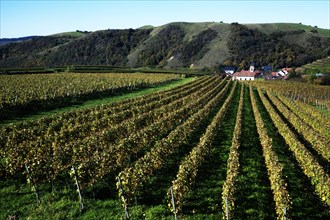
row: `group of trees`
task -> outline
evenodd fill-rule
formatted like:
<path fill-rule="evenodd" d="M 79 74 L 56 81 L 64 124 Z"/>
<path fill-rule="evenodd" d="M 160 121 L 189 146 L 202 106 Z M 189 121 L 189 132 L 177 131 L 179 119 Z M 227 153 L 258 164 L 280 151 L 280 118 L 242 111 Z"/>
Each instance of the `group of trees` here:
<path fill-rule="evenodd" d="M 228 45 L 231 57 L 227 59 L 226 63 L 230 65 L 235 65 L 242 69 L 246 69 L 253 60 L 257 66 L 270 65 L 276 68 L 279 67 L 297 67 L 330 54 L 329 46 L 330 44 L 330 40 L 322 42 L 320 37 L 316 36 L 310 36 L 307 40 L 308 44 L 305 48 L 297 44 L 291 44 L 284 40 L 285 37 L 289 35 L 295 35 L 304 33 L 304 31 L 288 31 L 290 32 L 278 31 L 274 32 L 268 35 L 257 30 L 250 29 L 243 25 L 233 23 L 231 26 L 231 33 L 229 39 Z"/>
<path fill-rule="evenodd" d="M 14 43 L 5 45 L 0 48 L 0 67 L 20 67 L 43 66 L 56 66 L 79 65 L 103 65 L 118 66 L 125 65 L 127 61 L 127 56 L 134 48 L 148 37 L 150 32 L 150 29 L 139 30 L 128 29 L 124 30 L 110 30 L 100 31 L 86 35 L 82 37 L 78 38 L 67 36 L 58 36 L 40 37 L 20 43 Z"/>
<path fill-rule="evenodd" d="M 44 56 L 45 53 L 49 53 L 50 49 L 69 42 L 75 38 L 71 37 L 65 37 L 67 36 L 59 37 L 48 36 L 44 37 L 35 37 L 29 40 L 19 43 L 12 43 L 0 46 L 0 67 L 23 67 L 36 66 L 40 66 L 40 58 Z M 37 53 L 39 56 L 37 57 Z"/>
<path fill-rule="evenodd" d="M 47 58 L 46 65 L 68 65 L 72 64 L 79 65 L 99 65 L 122 66 L 126 65 L 128 53 L 148 37 L 150 32 L 150 29 L 139 30 L 127 29 L 125 30 L 111 30 L 99 31 L 81 38 L 62 47 L 54 53 L 50 54 Z"/>

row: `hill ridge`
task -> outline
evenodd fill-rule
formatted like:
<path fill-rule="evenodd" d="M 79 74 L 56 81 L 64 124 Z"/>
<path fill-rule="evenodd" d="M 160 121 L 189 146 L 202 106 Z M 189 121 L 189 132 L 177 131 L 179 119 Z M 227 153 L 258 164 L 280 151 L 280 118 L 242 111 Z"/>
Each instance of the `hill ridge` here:
<path fill-rule="evenodd" d="M 45 67 L 75 65 L 101 65 L 139 67 L 180 68 L 188 68 L 193 64 L 196 69 L 211 68 L 217 69 L 225 65 L 234 65 L 240 68 L 246 68 L 251 60 L 260 66 L 265 65 L 270 65 L 274 67 L 295 66 L 301 66 L 312 61 L 326 57 L 330 55 L 330 30 L 299 24 L 285 23 L 246 24 L 214 22 L 173 22 L 156 27 L 147 26 L 136 29 L 111 29 L 92 32 L 69 32 L 47 36 L 43 36 L 18 43 L 11 43 L 0 46 L 0 68 L 17 67 Z"/>

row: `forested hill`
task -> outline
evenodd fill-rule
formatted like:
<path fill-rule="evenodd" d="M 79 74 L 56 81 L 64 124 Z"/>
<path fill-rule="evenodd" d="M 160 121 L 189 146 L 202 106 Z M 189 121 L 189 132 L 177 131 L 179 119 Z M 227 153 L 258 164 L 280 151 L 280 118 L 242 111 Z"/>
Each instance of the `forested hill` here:
<path fill-rule="evenodd" d="M 212 22 L 194 23 L 176 22 L 157 27 L 117 30 L 105 30 L 90 32 L 75 36 L 64 34 L 32 38 L 18 42 L 0 45 L 0 68 L 15 67 L 48 67 L 74 65 L 107 65 L 114 66 L 176 68 L 193 66 L 197 68 L 217 68 L 224 65 L 232 65 L 242 68 L 247 68 L 252 61 L 258 66 L 269 65 L 276 67 L 292 67 L 299 66 L 330 55 L 330 30 L 298 24 L 255 24 L 243 25 L 236 23 L 229 24 Z"/>

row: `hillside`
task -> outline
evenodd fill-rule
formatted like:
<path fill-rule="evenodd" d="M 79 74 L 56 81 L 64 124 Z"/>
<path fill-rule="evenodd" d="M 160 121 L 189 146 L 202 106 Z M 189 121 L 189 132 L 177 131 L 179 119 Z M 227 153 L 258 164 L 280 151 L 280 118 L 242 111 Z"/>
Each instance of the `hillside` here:
<path fill-rule="evenodd" d="M 311 63 L 305 65 L 298 69 L 299 72 L 303 74 L 314 74 L 323 73 L 330 74 L 330 55 L 329 57 L 317 60 Z"/>
<path fill-rule="evenodd" d="M 157 27 L 147 26 L 138 29 L 112 30 L 104 30 L 93 32 L 74 32 L 34 38 L 17 43 L 11 43 L 0 46 L 0 68 L 19 67 L 48 67 L 74 65 L 102 65 L 136 67 L 156 67 L 168 69 L 173 68 L 188 68 L 193 64 L 196 69 L 209 68 L 218 68 L 225 65 L 234 65 L 245 69 L 253 60 L 258 66 L 270 65 L 276 68 L 285 66 L 294 67 L 303 65 L 330 55 L 330 30 L 298 24 L 251 24 L 243 25 L 236 23 L 229 24 L 210 22 L 192 23 L 176 22 Z"/>
<path fill-rule="evenodd" d="M 16 43 L 21 42 L 35 38 L 39 37 L 37 36 L 25 36 L 27 37 L 11 38 L 0 38 L 0 45 L 3 45 L 11 43 Z"/>
<path fill-rule="evenodd" d="M 267 34 L 268 34 L 279 31 L 283 31 L 287 32 L 294 31 L 302 31 L 307 33 L 310 32 L 314 33 L 316 32 L 328 38 L 330 38 L 330 33 L 329 29 L 325 29 L 319 28 L 315 26 L 314 27 L 309 25 L 300 24 L 294 23 L 265 23 L 263 24 L 246 24 L 247 27 L 253 29 L 257 29 Z"/>

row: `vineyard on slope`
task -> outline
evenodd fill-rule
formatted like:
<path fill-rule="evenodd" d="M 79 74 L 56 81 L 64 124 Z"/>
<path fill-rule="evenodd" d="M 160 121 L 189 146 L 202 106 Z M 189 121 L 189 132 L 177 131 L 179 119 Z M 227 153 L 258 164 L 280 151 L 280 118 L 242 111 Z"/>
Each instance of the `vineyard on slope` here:
<path fill-rule="evenodd" d="M 54 74 L 37 74 L 15 75 L 0 75 L 0 121 L 17 115 L 35 111 L 39 109 L 51 109 L 61 106 L 65 106 L 78 101 L 128 92 L 140 88 L 150 87 L 152 85 L 158 85 L 172 80 L 176 80 L 181 77 L 177 74 L 153 74 L 131 73 L 106 73 L 102 74 L 82 73 L 58 73 Z"/>

